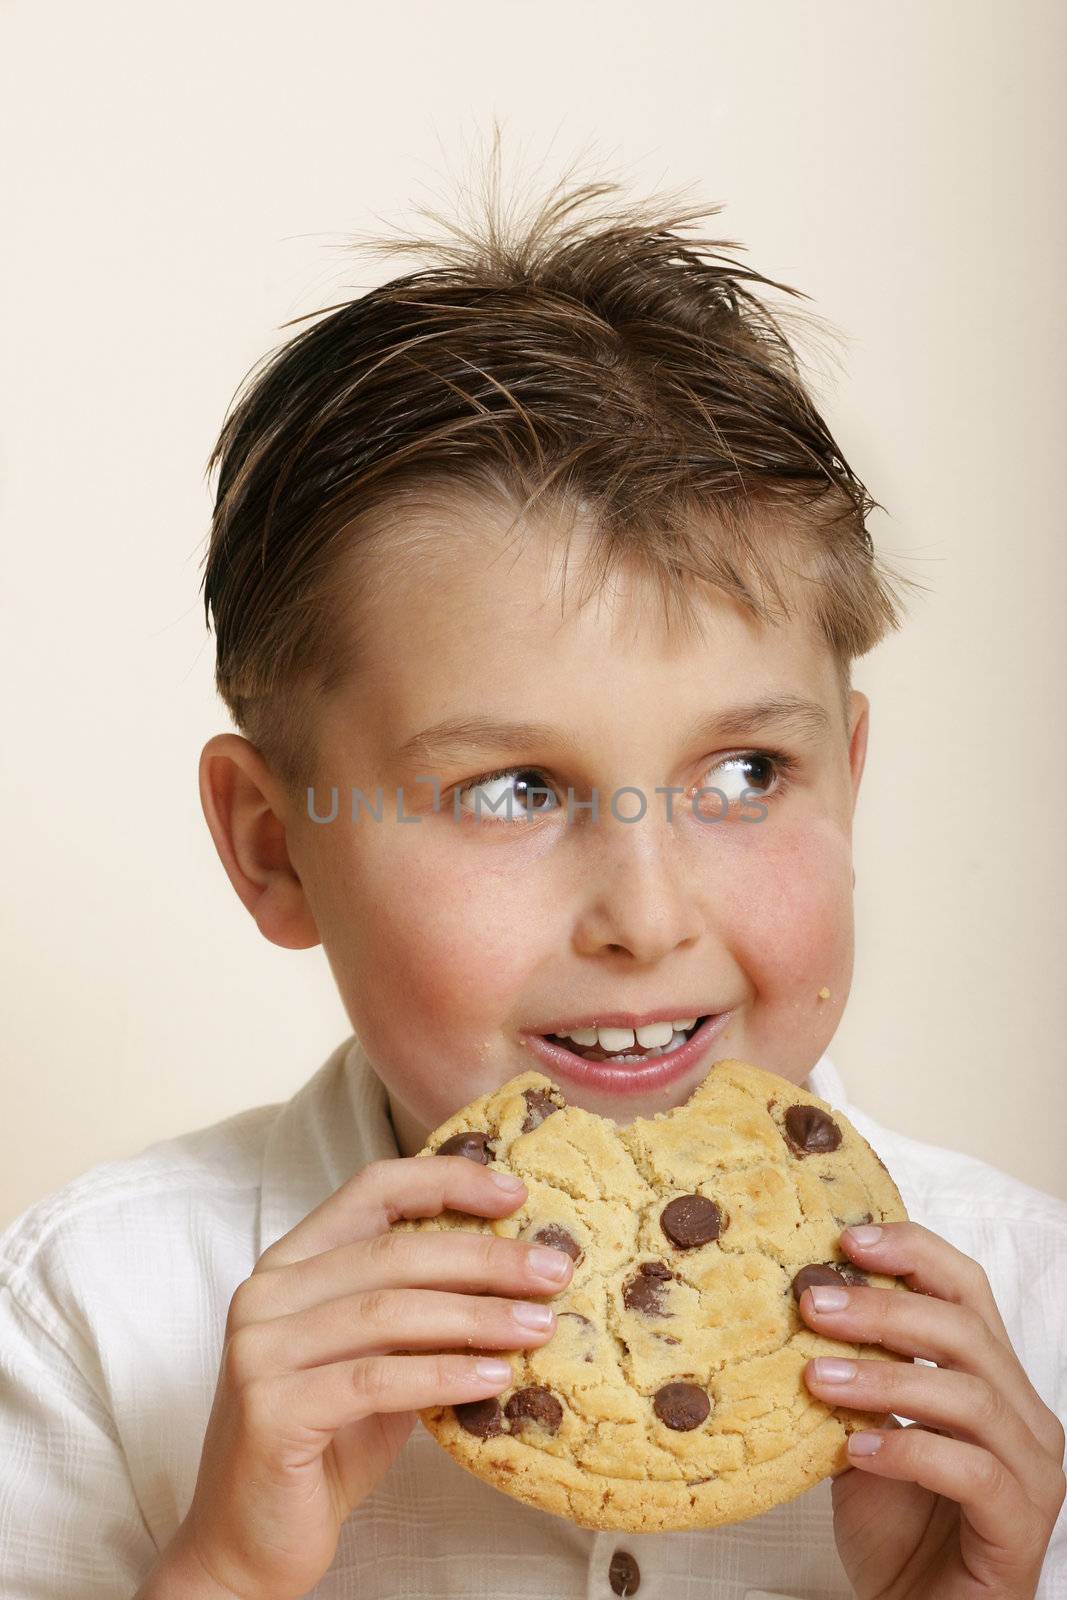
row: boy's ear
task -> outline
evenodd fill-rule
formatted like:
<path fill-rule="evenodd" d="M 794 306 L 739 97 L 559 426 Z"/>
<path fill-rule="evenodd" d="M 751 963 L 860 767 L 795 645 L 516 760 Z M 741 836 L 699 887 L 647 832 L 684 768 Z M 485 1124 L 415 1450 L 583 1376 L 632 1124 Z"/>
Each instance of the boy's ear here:
<path fill-rule="evenodd" d="M 851 776 L 853 812 L 857 801 L 860 784 L 865 763 L 869 725 L 870 702 L 867 696 L 860 691 L 852 690 L 849 695 L 849 761 Z"/>
<path fill-rule="evenodd" d="M 241 735 L 227 733 L 213 736 L 204 747 L 199 762 L 199 786 L 201 803 L 218 855 L 239 898 L 254 918 L 264 937 L 285 949 L 307 949 L 322 942 L 308 900 L 289 855 L 285 825 L 286 806 L 283 791 L 270 772 L 255 746 Z"/>

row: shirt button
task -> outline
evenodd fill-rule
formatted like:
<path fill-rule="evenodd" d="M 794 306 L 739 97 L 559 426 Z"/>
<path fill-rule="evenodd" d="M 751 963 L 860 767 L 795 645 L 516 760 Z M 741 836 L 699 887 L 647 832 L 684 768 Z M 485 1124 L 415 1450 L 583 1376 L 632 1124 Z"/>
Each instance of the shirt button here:
<path fill-rule="evenodd" d="M 640 1582 L 640 1572 L 638 1564 L 630 1552 L 623 1550 L 617 1550 L 612 1557 L 609 1569 L 609 1581 L 614 1594 L 621 1596 L 630 1596 L 637 1592 Z"/>

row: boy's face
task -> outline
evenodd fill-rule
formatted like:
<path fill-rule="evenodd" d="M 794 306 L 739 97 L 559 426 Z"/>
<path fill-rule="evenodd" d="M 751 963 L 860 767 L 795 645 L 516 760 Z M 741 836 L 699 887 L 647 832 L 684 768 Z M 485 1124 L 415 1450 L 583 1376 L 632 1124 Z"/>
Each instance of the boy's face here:
<path fill-rule="evenodd" d="M 229 874 L 266 936 L 287 947 L 323 943 L 351 1023 L 387 1089 L 401 1154 L 412 1155 L 457 1108 L 530 1068 L 555 1075 L 522 1039 L 586 1015 L 729 1013 L 725 1027 L 682 1078 L 651 1094 L 621 1096 L 558 1079 L 568 1101 L 625 1123 L 684 1102 L 718 1058 L 739 1057 L 799 1083 L 829 1044 L 847 1001 L 853 962 L 851 822 L 865 754 L 868 700 L 853 691 L 846 725 L 833 655 L 806 619 L 768 627 L 703 585 L 699 631 L 665 627 L 657 595 L 642 579 L 621 579 L 577 610 L 572 597 L 585 535 L 572 540 L 565 614 L 560 608 L 561 543 L 549 533 L 506 541 L 458 517 L 446 537 L 385 586 L 363 633 L 365 666 L 323 712 L 318 815 L 331 815 L 331 785 L 338 789 L 337 820 L 320 823 L 284 804 L 268 776 L 273 844 L 265 832 L 258 752 L 234 735 L 218 736 L 217 749 L 240 750 L 226 820 L 208 816 Z M 552 734 L 473 746 L 402 747 L 433 724 L 457 717 L 543 725 Z M 827 727 L 769 720 L 723 734 L 706 726 L 719 713 L 789 695 L 821 707 Z M 350 816 L 353 787 L 374 801 L 381 785 L 383 820 Z M 772 763 L 737 758 L 772 751 L 793 758 L 786 785 Z M 692 806 L 700 785 L 731 797 L 728 817 L 715 794 Z M 523 782 L 553 789 L 555 808 L 523 789 Z M 474 789 L 475 781 L 505 768 L 512 775 Z M 598 821 L 585 805 L 597 790 Z"/>

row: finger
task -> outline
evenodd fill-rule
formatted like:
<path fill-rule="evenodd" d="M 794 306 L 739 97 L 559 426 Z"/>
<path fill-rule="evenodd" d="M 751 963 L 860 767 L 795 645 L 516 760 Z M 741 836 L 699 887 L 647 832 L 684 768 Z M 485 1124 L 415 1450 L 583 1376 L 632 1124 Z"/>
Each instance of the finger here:
<path fill-rule="evenodd" d="M 226 1343 L 222 1362 L 230 1384 L 235 1387 L 257 1378 L 353 1358 L 422 1350 L 477 1349 L 499 1351 L 542 1346 L 555 1334 L 556 1320 L 552 1308 L 538 1302 L 400 1288 L 349 1295 L 291 1315 L 239 1327 Z"/>
<path fill-rule="evenodd" d="M 1046 1450 L 1055 1451 L 1059 1420 L 1034 1389 L 1007 1332 L 983 1267 L 936 1233 L 913 1221 L 845 1228 L 840 1237 L 841 1246 L 856 1265 L 898 1277 L 917 1293 L 959 1305 L 979 1315 L 1006 1353 L 1015 1377 L 1008 1390 L 1013 1404 Z"/>
<path fill-rule="evenodd" d="M 285 1267 L 255 1273 L 241 1284 L 232 1299 L 227 1331 L 252 1322 L 265 1321 L 359 1292 L 395 1287 L 458 1290 L 471 1294 L 556 1294 L 570 1281 L 574 1264 L 569 1254 L 560 1249 L 468 1230 L 440 1231 L 393 1231 L 350 1245 L 340 1246 Z"/>
<path fill-rule="evenodd" d="M 254 1270 L 291 1264 L 339 1245 L 383 1233 L 398 1219 L 436 1216 L 446 1209 L 496 1217 L 513 1210 L 525 1195 L 525 1184 L 511 1190 L 500 1186 L 495 1178 L 512 1176 L 461 1155 L 385 1158 L 365 1165 L 261 1256 Z"/>
<path fill-rule="evenodd" d="M 1044 1408 L 1013 1352 L 1002 1344 L 983 1317 L 970 1307 L 925 1295 L 876 1288 L 816 1285 L 804 1291 L 797 1306 L 807 1324 L 831 1337 L 857 1344 L 875 1344 L 981 1377 L 1017 1411 L 1046 1450 L 1047 1423 L 1040 1421 Z"/>
<path fill-rule="evenodd" d="M 901 1429 L 904 1425 L 894 1414 L 888 1413 L 880 1423 L 880 1429 Z M 853 1470 L 851 1464 L 847 1465 L 830 1474 L 831 1479 L 836 1479 Z"/>
<path fill-rule="evenodd" d="M 1003 1581 L 1008 1572 L 1028 1573 L 1039 1569 L 1049 1531 L 1041 1513 L 1031 1504 L 1018 1481 L 999 1460 L 979 1446 L 913 1426 L 896 1431 L 852 1433 L 848 1441 L 848 1457 L 854 1467 L 877 1476 L 917 1483 L 932 1493 L 945 1496 L 960 1505 L 983 1546 L 974 1556 L 991 1580 Z M 863 1454 L 873 1441 L 880 1441 L 873 1454 Z"/>
<path fill-rule="evenodd" d="M 1014 1356 L 1014 1351 L 986 1274 L 981 1265 L 934 1232 L 913 1221 L 858 1225 L 844 1230 L 839 1241 L 851 1259 L 873 1271 L 900 1278 L 914 1291 L 966 1306 L 982 1315 L 996 1336 Z"/>
<path fill-rule="evenodd" d="M 931 1427 L 948 1429 L 951 1434 L 990 1451 L 1018 1479 L 1031 1502 L 1040 1506 L 1049 1495 L 1052 1484 L 1048 1458 L 1021 1416 L 984 1379 L 952 1370 L 876 1360 L 851 1360 L 834 1357 L 811 1360 L 803 1370 L 807 1387 L 828 1405 L 904 1415 Z"/>
<path fill-rule="evenodd" d="M 428 1406 L 467 1403 L 498 1394 L 514 1381 L 510 1361 L 445 1353 L 422 1356 L 380 1356 L 339 1362 L 254 1380 L 241 1390 L 241 1414 L 245 1426 L 259 1437 L 307 1447 L 315 1442 L 308 1437 L 313 1432 L 330 1436 L 346 1425 L 376 1414 L 418 1410 Z"/>

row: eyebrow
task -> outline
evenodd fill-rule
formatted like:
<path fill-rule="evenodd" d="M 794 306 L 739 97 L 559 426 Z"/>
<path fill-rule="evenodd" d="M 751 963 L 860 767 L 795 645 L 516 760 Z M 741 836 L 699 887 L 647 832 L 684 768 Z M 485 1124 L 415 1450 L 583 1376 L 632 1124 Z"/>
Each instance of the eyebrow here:
<path fill-rule="evenodd" d="M 482 714 L 446 718 L 410 738 L 395 752 L 399 761 L 428 763 L 437 757 L 482 751 L 523 751 L 535 746 L 557 746 L 573 754 L 578 750 L 573 739 L 549 725 L 499 720 Z M 791 728 L 798 735 L 816 740 L 831 732 L 831 719 L 822 704 L 796 695 L 783 694 L 713 712 L 691 729 L 690 740 L 719 737 L 736 738 L 760 728 L 771 726 Z"/>

